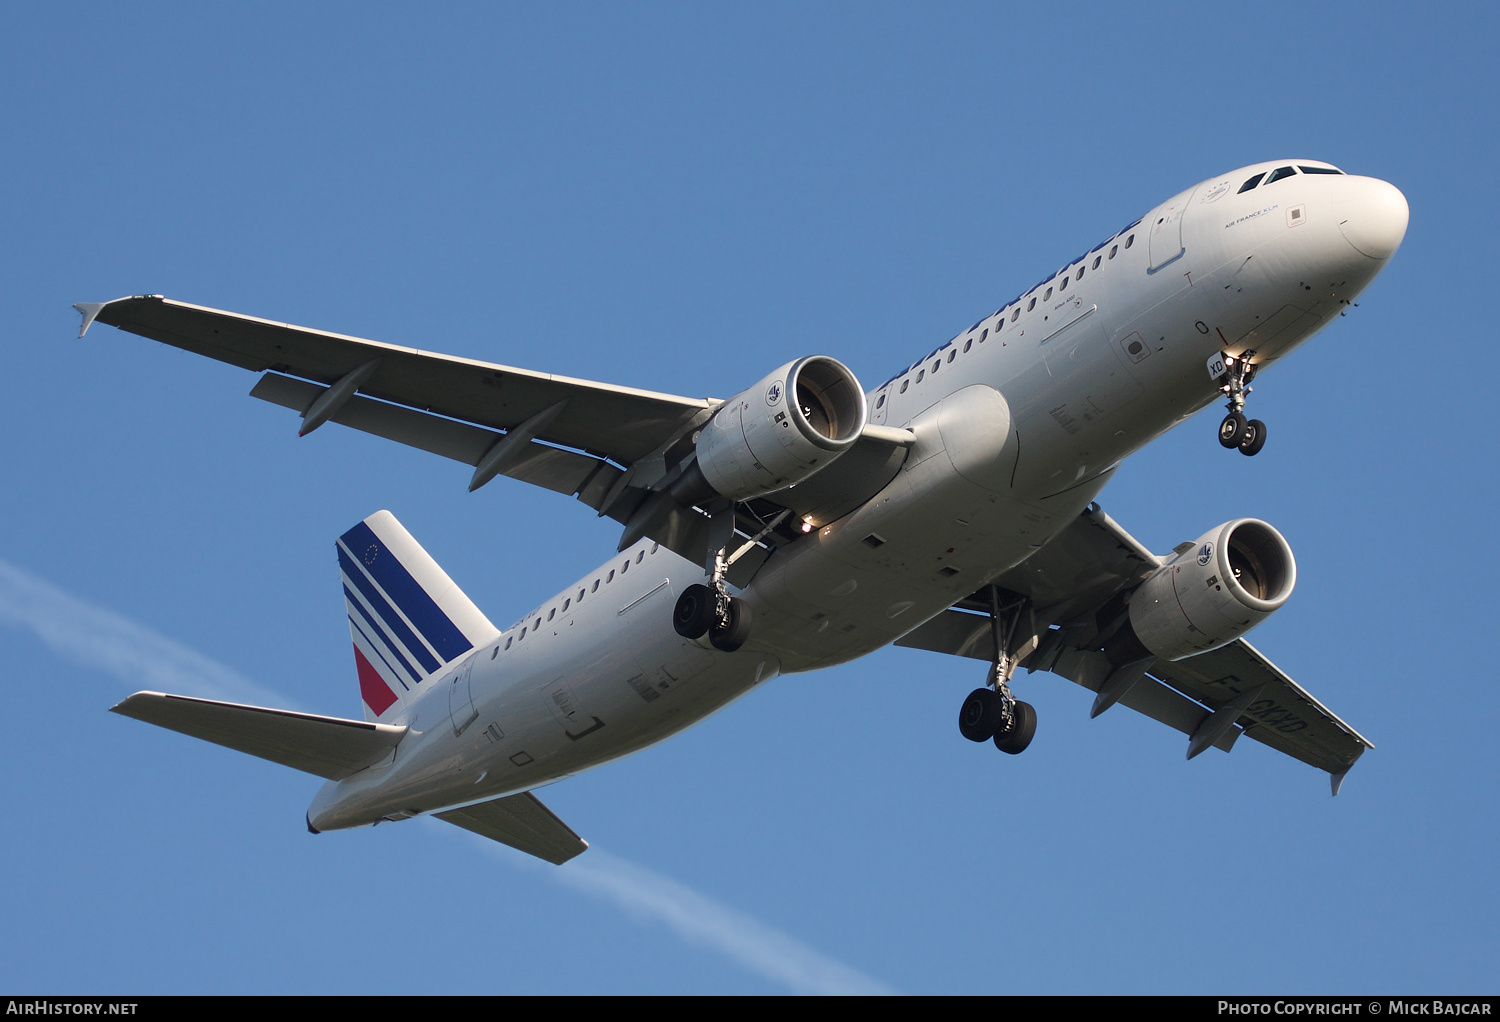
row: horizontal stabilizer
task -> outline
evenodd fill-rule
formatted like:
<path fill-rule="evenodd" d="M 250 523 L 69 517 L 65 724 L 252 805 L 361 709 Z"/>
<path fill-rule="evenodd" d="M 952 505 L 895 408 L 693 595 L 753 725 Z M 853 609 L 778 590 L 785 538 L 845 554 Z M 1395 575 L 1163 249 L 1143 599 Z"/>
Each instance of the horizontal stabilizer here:
<path fill-rule="evenodd" d="M 115 712 L 332 780 L 340 780 L 388 756 L 408 730 L 405 726 L 394 726 L 152 692 L 137 692 L 110 709 Z"/>
<path fill-rule="evenodd" d="M 589 846 L 529 791 L 462 808 L 433 814 L 438 818 L 554 864 L 560 864 L 582 853 Z"/>

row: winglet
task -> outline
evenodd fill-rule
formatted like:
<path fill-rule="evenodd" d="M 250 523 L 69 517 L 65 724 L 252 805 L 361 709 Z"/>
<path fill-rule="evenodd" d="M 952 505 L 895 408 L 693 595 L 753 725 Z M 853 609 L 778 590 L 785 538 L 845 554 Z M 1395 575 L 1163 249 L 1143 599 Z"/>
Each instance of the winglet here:
<path fill-rule="evenodd" d="M 1330 774 L 1331 788 L 1331 793 L 1334 798 L 1339 794 L 1342 784 L 1348 772 L 1347 769 L 1341 772 Z"/>
<path fill-rule="evenodd" d="M 152 299 L 161 300 L 164 296 L 160 294 L 138 294 L 123 297 L 109 302 L 93 303 L 84 302 L 80 303 L 74 303 L 73 308 L 81 314 L 82 320 L 78 337 L 82 338 L 88 329 L 105 307 L 115 303 L 133 299 Z"/>
<path fill-rule="evenodd" d="M 99 313 L 108 303 L 76 303 L 72 306 L 82 315 L 82 321 L 79 332 L 77 337 L 82 338 Z"/>

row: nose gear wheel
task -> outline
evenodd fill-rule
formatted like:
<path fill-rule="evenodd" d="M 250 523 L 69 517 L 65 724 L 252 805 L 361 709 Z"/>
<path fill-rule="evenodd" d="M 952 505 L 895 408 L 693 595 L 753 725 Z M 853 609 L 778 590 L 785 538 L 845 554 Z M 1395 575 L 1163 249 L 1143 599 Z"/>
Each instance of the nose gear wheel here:
<path fill-rule="evenodd" d="M 1219 442 L 1227 449 L 1237 449 L 1246 456 L 1253 456 L 1264 447 L 1266 432 L 1265 424 L 1257 419 L 1247 419 L 1244 412 L 1247 395 L 1254 389 L 1248 386 L 1259 368 L 1251 362 L 1255 353 L 1252 349 L 1238 356 L 1222 355 L 1228 380 L 1219 389 L 1228 397 L 1228 413 L 1221 423 L 1218 432 Z"/>

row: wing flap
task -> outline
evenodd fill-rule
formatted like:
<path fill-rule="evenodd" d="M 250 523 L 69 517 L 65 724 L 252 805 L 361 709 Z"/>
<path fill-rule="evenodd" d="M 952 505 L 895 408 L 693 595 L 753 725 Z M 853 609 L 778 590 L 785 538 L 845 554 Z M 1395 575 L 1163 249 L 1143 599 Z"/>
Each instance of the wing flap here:
<path fill-rule="evenodd" d="M 1147 675 L 1134 684 L 1119 699 L 1119 703 L 1191 737 L 1203 722 L 1211 715 L 1211 711 Z M 1096 693 L 1115 669 L 1102 652 L 1083 650 L 1065 650 L 1049 669 L 1054 673 Z M 1229 752 L 1239 732 L 1232 729 L 1213 744 L 1224 751 Z"/>
<path fill-rule="evenodd" d="M 462 808 L 434 814 L 437 818 L 554 864 L 561 864 L 586 850 L 589 846 L 529 791 Z"/>
<path fill-rule="evenodd" d="M 406 733 L 408 728 L 146 691 L 135 693 L 110 709 L 114 712 L 332 780 L 340 780 L 388 756 Z"/>
<path fill-rule="evenodd" d="M 330 421 L 469 465 L 475 465 L 503 435 L 494 431 L 409 408 L 354 395 L 330 417 Z M 577 495 L 596 510 L 605 490 L 622 474 L 621 470 L 597 458 L 531 441 L 501 470 L 501 474 L 568 495 Z M 250 392 L 251 396 L 301 413 L 326 389 L 315 384 L 267 372 Z"/>
<path fill-rule="evenodd" d="M 954 609 L 950 609 L 941 613 L 895 641 L 895 646 L 922 649 L 991 662 L 994 657 L 995 646 L 989 617 Z"/>

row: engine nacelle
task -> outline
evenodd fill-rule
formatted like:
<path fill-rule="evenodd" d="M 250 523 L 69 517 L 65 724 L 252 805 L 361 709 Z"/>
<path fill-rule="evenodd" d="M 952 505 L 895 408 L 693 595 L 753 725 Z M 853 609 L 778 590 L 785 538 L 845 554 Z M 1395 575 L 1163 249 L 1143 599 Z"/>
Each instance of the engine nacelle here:
<path fill-rule="evenodd" d="M 765 495 L 808 478 L 853 446 L 866 425 L 867 407 L 864 393 L 854 374 L 840 362 L 827 356 L 812 356 L 786 364 L 725 403 L 699 435 L 696 447 L 698 469 L 710 488 L 721 497 L 739 501 Z M 694 498 L 692 481 L 685 481 L 681 495 L 674 486 L 674 496 Z"/>
<path fill-rule="evenodd" d="M 1176 557 L 1140 585 L 1129 598 L 1129 623 L 1106 644 L 1106 651 L 1116 663 L 1136 659 L 1146 651 L 1164 660 L 1178 660 L 1216 648 L 1239 638 L 1285 603 L 1295 586 L 1296 568 L 1292 551 L 1280 533 L 1264 521 L 1238 518 L 1201 535 L 1192 549 Z"/>

